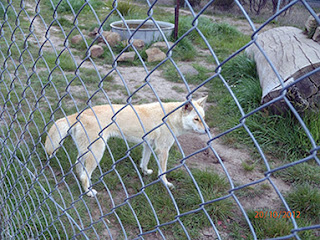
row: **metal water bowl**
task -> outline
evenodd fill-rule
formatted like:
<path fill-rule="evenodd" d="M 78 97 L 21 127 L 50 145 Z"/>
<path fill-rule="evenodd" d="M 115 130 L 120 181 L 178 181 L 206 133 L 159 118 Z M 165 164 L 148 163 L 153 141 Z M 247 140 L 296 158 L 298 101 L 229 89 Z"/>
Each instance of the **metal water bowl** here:
<path fill-rule="evenodd" d="M 148 20 L 141 26 L 135 34 L 134 33 L 133 39 L 138 39 L 142 40 L 147 44 L 151 43 L 152 42 L 162 40 L 162 36 L 159 30 L 152 20 Z M 112 31 L 115 32 L 119 33 L 123 41 L 124 40 L 129 39 L 130 35 L 130 34 L 124 22 L 122 21 L 117 21 L 110 24 L 111 28 Z M 155 21 L 161 29 L 164 34 L 167 38 L 171 36 L 172 33 L 174 28 L 174 24 L 166 22 L 159 21 Z M 145 21 L 146 20 L 127 20 L 125 21 L 132 34 L 141 23 Z"/>

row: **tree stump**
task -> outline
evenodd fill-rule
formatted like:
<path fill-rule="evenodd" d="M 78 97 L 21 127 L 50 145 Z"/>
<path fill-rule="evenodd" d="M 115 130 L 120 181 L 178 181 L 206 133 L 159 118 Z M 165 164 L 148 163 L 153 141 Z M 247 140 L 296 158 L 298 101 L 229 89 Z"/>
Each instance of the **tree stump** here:
<path fill-rule="evenodd" d="M 292 27 L 279 27 L 267 31 L 258 35 L 257 41 L 268 57 L 283 80 L 285 87 L 300 77 L 311 71 L 320 67 L 320 45 L 305 35 L 302 30 Z M 290 87 L 287 92 L 287 97 L 293 104 L 300 113 L 309 108 L 316 109 L 320 109 L 320 70 L 314 74 L 306 78 Z M 251 45 L 246 51 L 249 56 L 253 56 L 257 66 L 257 70 L 262 88 L 262 103 L 265 103 L 279 96 L 282 89 L 280 82 L 270 65 L 260 50 L 255 45 Z M 287 105 L 283 99 L 270 107 L 277 112 L 287 110 Z"/>

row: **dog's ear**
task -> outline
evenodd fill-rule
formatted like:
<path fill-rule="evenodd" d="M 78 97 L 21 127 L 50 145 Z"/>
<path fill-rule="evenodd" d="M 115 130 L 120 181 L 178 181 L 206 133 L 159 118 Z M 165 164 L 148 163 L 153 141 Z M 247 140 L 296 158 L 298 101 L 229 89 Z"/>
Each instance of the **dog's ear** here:
<path fill-rule="evenodd" d="M 190 103 L 186 103 L 183 107 L 183 111 L 186 112 L 188 112 L 192 111 L 193 107 Z"/>
<path fill-rule="evenodd" d="M 200 106 L 204 108 L 206 102 L 208 97 L 208 95 L 204 97 L 199 99 L 196 101 Z"/>

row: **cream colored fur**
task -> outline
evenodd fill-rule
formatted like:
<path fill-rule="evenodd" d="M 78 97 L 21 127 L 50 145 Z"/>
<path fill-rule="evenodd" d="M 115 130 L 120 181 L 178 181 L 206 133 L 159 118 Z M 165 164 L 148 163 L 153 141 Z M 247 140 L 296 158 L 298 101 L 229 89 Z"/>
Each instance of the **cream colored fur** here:
<path fill-rule="evenodd" d="M 87 109 L 79 115 L 78 113 L 71 115 L 66 118 L 62 118 L 56 121 L 49 131 L 45 144 L 46 152 L 51 155 L 62 143 L 61 140 L 66 137 L 69 131 L 76 144 L 78 151 L 78 161 L 76 165 L 76 170 L 83 188 L 87 195 L 93 197 L 97 192 L 93 189 L 89 190 L 91 176 L 101 159 L 105 150 L 107 140 L 112 136 L 122 137 L 121 131 L 128 142 L 139 143 L 143 141 L 142 137 L 148 132 L 151 131 L 144 139 L 149 143 L 143 142 L 143 152 L 140 166 L 144 174 L 151 175 L 153 171 L 147 167 L 152 151 L 149 147 L 148 144 L 154 148 L 161 167 L 158 172 L 159 175 L 167 171 L 167 165 L 168 153 L 174 142 L 174 138 L 168 127 L 164 124 L 157 128 L 163 122 L 164 114 L 159 102 L 134 106 L 135 112 L 130 106 L 116 105 L 112 105 L 115 112 L 120 111 L 115 116 L 110 106 L 106 105 L 96 106 L 91 109 Z M 186 104 L 168 116 L 166 122 L 172 131 L 176 136 L 192 132 L 201 133 L 205 133 L 206 129 L 205 124 L 200 120 L 205 118 L 204 106 L 207 96 L 196 101 Z M 173 102 L 169 103 L 162 103 L 167 114 L 184 104 L 180 102 Z M 167 181 L 165 173 L 161 177 L 164 183 L 173 188 L 173 185 Z M 196 107 L 197 113 L 193 107 Z M 116 124 L 111 120 L 115 120 Z M 198 116 L 198 112 L 201 117 Z"/>

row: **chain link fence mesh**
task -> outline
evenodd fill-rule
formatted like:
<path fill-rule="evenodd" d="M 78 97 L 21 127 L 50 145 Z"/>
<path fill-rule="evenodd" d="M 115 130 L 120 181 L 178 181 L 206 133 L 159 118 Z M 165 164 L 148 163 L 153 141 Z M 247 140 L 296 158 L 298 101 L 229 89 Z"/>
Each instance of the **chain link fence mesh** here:
<path fill-rule="evenodd" d="M 217 49 L 206 37 L 199 27 L 200 17 L 209 17 L 203 13 L 217 1 L 208 1 L 197 13 L 187 0 L 183 12 L 189 12 L 190 26 L 174 43 L 170 42 L 156 21 L 159 15 L 172 7 L 159 7 L 158 1 L 148 1 L 130 2 L 126 5 L 119 1 L 108 2 L 83 0 L 17 1 L 0 1 L 1 25 L 0 36 L 1 70 L 0 87 L 1 91 L 0 126 L 1 155 L 0 178 L 0 239 L 247 239 L 265 238 L 251 211 L 244 207 L 246 197 L 251 198 L 251 191 L 241 192 L 263 183 L 271 185 L 263 194 L 273 191 L 283 211 L 294 213 L 273 176 L 277 173 L 312 160 L 316 165 L 320 165 L 317 153 L 319 148 L 303 119 L 286 96 L 287 88 L 279 75 L 279 80 L 283 87 L 281 95 L 273 101 L 264 104 L 260 107 L 249 111 L 244 110 L 233 91 L 233 86 L 224 78 L 223 71 L 225 65 L 251 45 L 255 45 L 268 57 L 257 41 L 259 34 L 276 18 L 292 7 L 298 5 L 308 11 L 320 22 L 313 9 L 307 1 L 291 1 L 278 4 L 276 12 L 257 29 L 245 8 L 245 1 L 233 1 L 250 28 L 251 39 L 233 54 L 222 60 L 217 55 Z M 117 125 L 117 115 L 128 108 L 133 109 L 143 128 L 141 117 L 137 112 L 135 104 L 158 101 L 163 109 L 162 123 L 144 135 L 138 144 L 133 144 L 122 136 L 122 140 L 113 139 L 103 143 L 106 147 L 105 156 L 93 173 L 89 190 L 93 187 L 98 190 L 98 194 L 90 199 L 83 190 L 76 174 L 77 153 L 73 139 L 68 138 L 72 130 L 72 123 L 70 123 L 65 143 L 61 141 L 51 156 L 45 151 L 44 142 L 50 128 L 59 119 L 75 113 L 81 116 L 85 110 L 93 112 L 94 119 L 99 122 L 93 107 L 102 104 L 113 106 L 118 103 L 124 104 L 122 108 L 113 110 L 112 124 Z M 192 98 L 213 94 L 206 86 L 214 81 L 219 81 L 231 96 L 241 115 L 236 126 L 217 134 L 207 133 L 206 145 L 187 154 L 167 122 L 168 117 L 180 108 L 191 102 Z M 263 142 L 256 139 L 246 121 L 251 116 L 280 100 L 284 101 L 311 143 L 310 155 L 294 161 L 274 166 L 263 150 Z M 156 63 L 147 63 L 146 53 L 133 43 L 136 31 L 132 30 L 128 42 L 113 46 L 105 33 L 112 20 L 126 21 L 126 9 L 135 4 L 144 21 L 152 20 L 164 39 L 166 47 L 164 59 Z M 243 184 L 238 183 L 213 144 L 217 140 L 242 128 L 257 149 L 255 157 L 263 160 L 258 163 L 264 166 L 263 176 Z M 159 168 L 157 155 L 146 140 L 147 136 L 161 126 L 168 128 L 176 145 L 169 155 L 168 178 L 175 183 L 176 189 L 169 189 L 158 175 L 144 176 L 138 167 L 138 161 L 141 156 L 142 146 L 147 144 L 151 149 L 153 169 Z M 202 41 L 202 50 L 195 48 L 198 52 L 206 50 L 212 68 L 210 74 L 197 83 L 190 82 L 176 56 L 189 52 L 188 48 L 177 48 L 190 34 L 197 34 Z M 305 223 L 292 214 L 286 219 L 289 227 L 288 232 L 276 235 L 275 239 L 303 239 L 303 233 L 314 230 L 312 235 L 316 240 L 320 227 L 319 223 Z M 189 160 L 195 161 L 200 154 L 205 154 L 221 168 L 224 176 L 208 171 L 196 170 Z M 181 80 L 181 84 L 166 82 L 156 83 L 164 71 L 164 66 L 170 66 Z M 90 154 L 95 143 L 102 139 L 102 134 L 111 124 L 106 126 L 100 125 L 100 132 L 96 139 L 91 139 L 84 154 Z M 166 100 L 182 100 L 178 108 L 168 112 L 163 107 Z M 131 63 L 119 63 L 119 58 L 129 50 L 136 54 Z M 171 99 L 164 99 L 163 91 L 169 91 L 173 85 L 177 91 Z M 97 43 L 104 51 L 102 57 L 94 57 Z M 298 82 L 320 70 L 316 68 L 293 82 Z M 79 34 L 80 43 L 72 43 L 71 39 Z M 276 218 L 270 218 L 269 223 L 279 224 Z M 130 16 L 137 16 L 136 12 L 129 10 Z M 91 38 L 87 35 L 95 28 L 94 33 Z M 276 67 L 269 61 L 275 72 Z M 81 118 L 77 118 L 77 122 L 81 123 Z M 271 224 L 269 228 L 277 228 Z"/>

